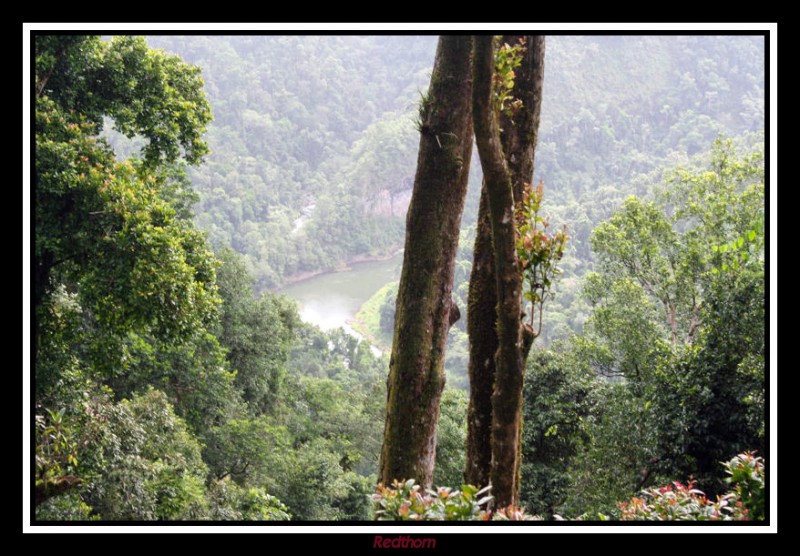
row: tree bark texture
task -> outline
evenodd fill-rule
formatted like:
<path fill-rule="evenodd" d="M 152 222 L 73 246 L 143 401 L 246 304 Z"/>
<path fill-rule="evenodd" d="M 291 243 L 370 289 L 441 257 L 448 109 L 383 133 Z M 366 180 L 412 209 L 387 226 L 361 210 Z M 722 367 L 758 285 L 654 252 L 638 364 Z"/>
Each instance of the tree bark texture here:
<path fill-rule="evenodd" d="M 379 479 L 383 483 L 412 478 L 425 487 L 431 486 L 435 457 L 437 424 L 441 394 L 445 383 L 444 356 L 448 331 L 458 310 L 451 300 L 455 258 L 466 189 L 472 145 L 470 36 L 442 36 L 439 41 L 429 91 L 420 108 L 420 143 L 415 181 L 407 218 L 404 259 L 397 299 L 393 346 L 387 388 L 387 409 Z"/>
<path fill-rule="evenodd" d="M 469 351 L 468 372 L 470 388 L 470 396 L 467 414 L 467 430 L 465 483 L 481 487 L 490 484 L 491 456 L 492 395 L 495 373 L 495 356 L 498 346 L 496 328 L 497 285 L 494 270 L 491 227 L 485 181 L 481 190 L 476 236 L 473 253 L 473 262 L 468 290 L 467 331 L 469 339 Z"/>
<path fill-rule="evenodd" d="M 491 391 L 491 468 L 489 473 L 496 505 L 500 507 L 518 503 L 523 379 L 526 358 L 533 339 L 533 330 L 522 322 L 522 275 L 516 252 L 516 205 L 521 201 L 523 186 L 532 180 L 533 159 L 539 120 L 543 73 L 544 37 L 530 37 L 515 81 L 514 96 L 523 101 L 523 107 L 511 118 L 503 116 L 502 133 L 492 102 L 494 57 L 492 37 L 474 37 L 473 106 L 475 134 L 484 175 L 484 190 L 486 202 L 482 203 L 476 242 L 476 263 L 473 268 L 473 278 L 477 278 L 477 284 L 471 284 L 468 329 L 471 339 L 470 378 L 477 382 L 472 386 L 468 418 L 467 479 L 480 481 L 486 476 L 486 456 L 476 454 L 486 443 L 486 419 L 487 397 Z M 489 213 L 494 269 L 496 311 L 481 316 L 477 311 L 486 309 L 477 301 L 481 297 L 491 297 L 488 265 L 477 262 L 486 258 L 486 226 L 481 224 Z M 494 320 L 497 348 L 492 356 L 480 351 L 490 344 L 484 337 L 476 347 L 471 341 L 487 326 L 476 324 L 478 320 Z M 486 359 L 494 361 L 494 380 L 490 377 L 492 370 Z M 506 42 L 516 42 L 519 37 L 507 37 Z M 485 386 L 493 384 L 492 391 Z"/>
<path fill-rule="evenodd" d="M 492 396 L 495 373 L 495 355 L 498 347 L 496 329 L 497 284 L 494 271 L 491 226 L 485 183 L 482 188 L 468 299 L 467 330 L 470 341 L 469 376 L 470 386 L 465 483 L 482 486 L 489 483 L 491 470 L 491 446 Z M 544 63 L 544 36 L 525 37 L 527 46 L 516 74 L 513 96 L 522 101 L 522 106 L 513 119 L 505 115 L 501 116 L 501 143 L 512 181 L 515 205 L 521 201 L 524 184 L 533 182 L 534 155 L 540 119 Z M 525 358 L 533 340 L 532 333 L 528 326 L 523 325 L 523 347 Z M 517 44 L 522 36 L 504 36 L 503 41 L 512 45 Z"/>
<path fill-rule="evenodd" d="M 518 206 L 522 199 L 523 188 L 526 183 L 532 183 L 534 167 L 534 156 L 540 121 L 544 71 L 545 36 L 519 36 L 503 36 L 504 42 L 512 45 L 518 43 L 520 39 L 525 38 L 526 48 L 522 57 L 521 64 L 515 71 L 515 82 L 512 95 L 522 101 L 522 105 L 516 114 L 511 118 L 504 114 L 500 116 L 501 136 L 503 149 L 512 180 L 515 202 Z"/>
<path fill-rule="evenodd" d="M 504 36 L 502 40 L 511 45 L 519 43 L 520 39 L 524 39 L 526 46 L 520 65 L 515 72 L 515 82 L 512 95 L 523 102 L 518 112 L 511 118 L 501 114 L 501 140 L 507 164 L 511 175 L 515 206 L 515 214 L 520 209 L 525 185 L 533 182 L 534 158 L 541 115 L 541 104 L 543 88 L 545 45 L 545 37 L 541 35 L 534 36 Z M 522 414 L 523 382 L 519 383 L 519 391 L 514 397 L 519 399 L 520 411 L 520 420 L 518 428 L 518 452 L 514 472 L 516 479 L 516 491 L 514 495 L 514 504 L 518 503 L 519 483 L 521 473 L 522 451 Z M 535 338 L 534 330 L 525 320 L 525 315 L 521 314 L 520 318 L 522 330 L 522 367 L 523 379 L 528 354 Z"/>

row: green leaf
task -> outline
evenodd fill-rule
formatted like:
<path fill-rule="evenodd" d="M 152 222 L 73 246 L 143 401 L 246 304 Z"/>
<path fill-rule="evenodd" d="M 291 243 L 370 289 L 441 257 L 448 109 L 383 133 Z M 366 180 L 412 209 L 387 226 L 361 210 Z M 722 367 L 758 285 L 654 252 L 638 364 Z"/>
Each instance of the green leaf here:
<path fill-rule="evenodd" d="M 471 485 L 461 485 L 461 491 L 470 496 L 474 496 L 478 491 L 479 490 L 475 487 Z"/>

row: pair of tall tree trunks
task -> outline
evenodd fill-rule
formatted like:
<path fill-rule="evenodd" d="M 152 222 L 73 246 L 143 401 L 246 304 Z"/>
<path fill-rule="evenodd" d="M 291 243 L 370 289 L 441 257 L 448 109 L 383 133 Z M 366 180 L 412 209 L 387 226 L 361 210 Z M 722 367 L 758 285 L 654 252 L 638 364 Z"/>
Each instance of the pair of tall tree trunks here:
<path fill-rule="evenodd" d="M 523 105 L 513 116 L 498 115 L 493 105 L 494 45 L 492 36 L 470 37 L 448 36 L 440 38 L 430 88 L 420 111 L 420 148 L 413 194 L 408 215 L 403 269 L 399 290 L 388 387 L 387 414 L 381 462 L 381 482 L 412 478 L 426 487 L 432 483 L 440 396 L 444 385 L 444 353 L 448 330 L 461 313 L 451 300 L 454 265 L 472 147 L 473 124 L 484 177 L 469 294 L 468 329 L 470 340 L 470 401 L 469 405 L 466 482 L 482 486 L 491 482 L 497 507 L 517 503 L 519 484 L 522 389 L 526 356 L 533 340 L 533 331 L 522 321 L 522 276 L 516 253 L 516 205 L 521 201 L 523 185 L 532 181 L 533 159 L 539 121 L 543 76 L 544 36 L 528 37 L 512 93 Z M 521 36 L 503 37 L 505 43 L 517 44 Z"/>

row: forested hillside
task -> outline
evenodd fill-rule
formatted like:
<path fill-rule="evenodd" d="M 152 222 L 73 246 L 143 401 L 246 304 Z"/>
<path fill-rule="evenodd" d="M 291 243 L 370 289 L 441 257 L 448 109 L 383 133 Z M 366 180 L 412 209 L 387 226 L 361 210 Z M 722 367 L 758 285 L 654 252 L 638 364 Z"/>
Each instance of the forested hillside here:
<path fill-rule="evenodd" d="M 229 246 L 244 255 L 260 287 L 276 287 L 295 275 L 329 269 L 359 255 L 384 254 L 401 246 L 405 212 L 414 171 L 417 137 L 412 119 L 422 90 L 426 89 L 436 37 L 384 37 L 284 36 L 276 37 L 149 37 L 149 44 L 175 53 L 202 68 L 209 100 L 215 108 L 215 122 L 209 127 L 208 141 L 213 153 L 206 164 L 190 173 L 193 186 L 201 195 L 196 209 L 198 226 L 208 231 L 213 244 Z"/>
<path fill-rule="evenodd" d="M 439 149 L 449 138 L 426 129 L 436 36 L 160 36 L 111 38 L 50 35 L 35 37 L 32 93 L 35 109 L 33 356 L 32 491 L 35 520 L 201 520 L 205 521 L 439 519 L 451 511 L 465 519 L 500 515 L 475 487 L 412 502 L 413 481 L 376 490 L 387 409 L 387 378 L 399 287 L 390 277 L 348 322 L 355 327 L 324 330 L 301 319 L 296 301 L 279 293 L 288 283 L 397 253 L 404 245 L 421 134 Z M 658 519 L 657 498 L 675 491 L 711 518 L 763 519 L 763 458 L 767 458 L 765 289 L 764 44 L 763 36 L 558 36 L 546 37 L 544 83 L 533 182 L 524 193 L 530 223 L 517 225 L 516 255 L 529 262 L 534 240 L 548 242 L 565 226 L 565 250 L 553 249 L 541 330 L 526 361 L 522 413 L 519 504 L 541 519 Z M 467 315 L 482 175 L 478 152 L 472 158 L 449 295 L 461 316 L 449 329 L 444 365 L 447 377 L 438 415 L 433 485 L 460 488 L 465 477 L 469 393 Z M 545 287 L 531 277 L 524 313 Z M 494 72 L 513 56 L 496 45 Z M 708 498 L 683 489 L 689 478 Z"/>
<path fill-rule="evenodd" d="M 200 194 L 196 220 L 214 245 L 226 245 L 243 254 L 260 287 L 274 288 L 295 275 L 333 268 L 359 255 L 380 255 L 402 246 L 405 214 L 415 169 L 418 134 L 415 125 L 418 103 L 429 82 L 436 37 L 388 36 L 170 37 L 148 37 L 150 46 L 166 49 L 201 67 L 214 117 L 207 137 L 212 153 L 203 166 L 189 170 L 193 189 Z M 674 167 L 707 150 L 718 134 L 733 138 L 763 130 L 764 104 L 763 41 L 758 37 L 601 37 L 553 36 L 547 45 L 547 70 L 536 172 L 547 184 L 549 204 L 560 221 L 570 224 L 575 254 L 580 262 L 592 259 L 587 234 L 628 194 L 645 194 L 653 180 L 643 176 L 660 167 Z M 471 192 L 462 221 L 466 228 L 475 223 L 480 170 L 473 164 Z M 746 139 L 749 145 L 762 139 Z"/>
<path fill-rule="evenodd" d="M 328 334 L 300 322 L 295 304 L 284 298 L 253 293 L 252 278 L 237 254 L 220 246 L 214 255 L 190 218 L 193 193 L 182 169 L 198 162 L 208 149 L 201 138 L 211 115 L 198 69 L 173 56 L 149 49 L 142 38 L 125 37 L 106 42 L 97 37 L 50 36 L 36 41 L 35 302 L 35 507 L 38 520 L 274 520 L 369 519 L 369 501 L 380 442 L 382 366 L 365 346 L 340 331 Z M 125 161 L 99 135 L 105 119 L 113 119 L 121 132 L 143 138 L 143 149 Z"/>

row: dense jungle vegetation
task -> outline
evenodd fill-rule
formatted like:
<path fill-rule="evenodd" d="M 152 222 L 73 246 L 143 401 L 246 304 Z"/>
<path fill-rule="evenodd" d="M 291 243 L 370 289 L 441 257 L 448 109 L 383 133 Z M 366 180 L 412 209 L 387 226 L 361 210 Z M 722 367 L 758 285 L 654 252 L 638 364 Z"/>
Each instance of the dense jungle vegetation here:
<path fill-rule="evenodd" d="M 435 36 L 169 36 L 121 37 L 38 35 L 34 37 L 34 136 L 32 274 L 32 477 L 35 520 L 373 520 L 381 507 L 385 518 L 408 519 L 412 483 L 375 494 L 387 406 L 387 382 L 398 282 L 386 283 L 358 313 L 359 329 L 381 352 L 343 329 L 325 330 L 301 320 L 297 304 L 279 292 L 288 283 L 368 259 L 385 257 L 403 248 L 420 136 L 419 108 L 429 85 L 437 42 Z M 664 486 L 702 508 L 735 491 L 738 511 L 708 508 L 706 518 L 763 519 L 763 460 L 769 463 L 766 416 L 765 169 L 765 37 L 733 36 L 547 36 L 543 100 L 534 175 L 545 184 L 542 208 L 554 230 L 565 224 L 568 238 L 551 299 L 544 306 L 543 327 L 528 359 L 524 386 L 520 507 L 540 518 L 657 519 Z M 451 291 L 463 317 L 450 328 L 445 363 L 447 378 L 439 416 L 433 484 L 458 490 L 464 482 L 469 347 L 465 320 L 482 175 L 477 155 L 473 156 Z M 440 492 L 414 515 L 442 518 L 448 496 Z M 486 506 L 474 487 L 460 492 L 469 519 Z M 711 502 L 682 489 L 690 480 Z M 756 469 L 745 489 L 742 468 Z"/>

